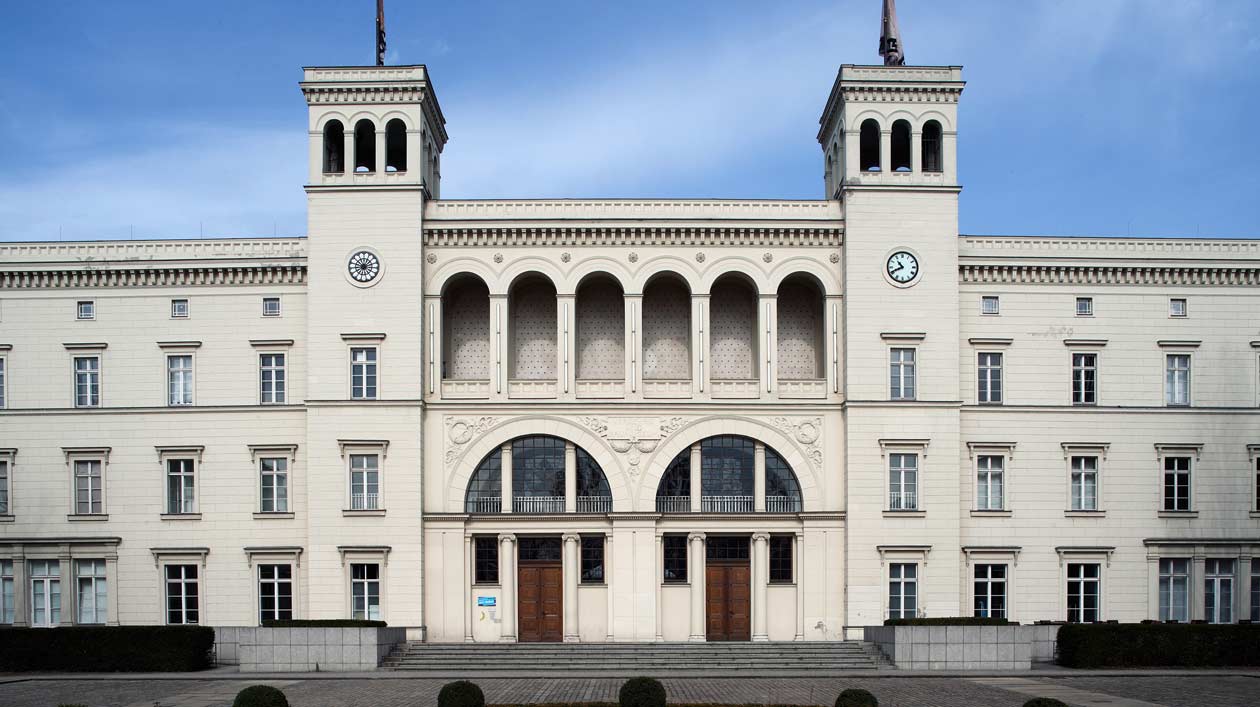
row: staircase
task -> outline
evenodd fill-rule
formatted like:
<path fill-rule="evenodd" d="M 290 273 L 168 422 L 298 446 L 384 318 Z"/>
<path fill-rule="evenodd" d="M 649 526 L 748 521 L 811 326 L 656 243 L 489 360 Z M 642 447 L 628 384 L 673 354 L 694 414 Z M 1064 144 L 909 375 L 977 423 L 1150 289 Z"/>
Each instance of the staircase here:
<path fill-rule="evenodd" d="M 820 676 L 858 670 L 872 671 L 890 668 L 877 650 L 858 641 L 835 642 L 723 643 L 512 643 L 493 644 L 408 642 L 396 648 L 381 665 L 384 670 L 414 671 L 447 677 L 629 677 L 639 675 L 662 677 L 759 677 Z"/>

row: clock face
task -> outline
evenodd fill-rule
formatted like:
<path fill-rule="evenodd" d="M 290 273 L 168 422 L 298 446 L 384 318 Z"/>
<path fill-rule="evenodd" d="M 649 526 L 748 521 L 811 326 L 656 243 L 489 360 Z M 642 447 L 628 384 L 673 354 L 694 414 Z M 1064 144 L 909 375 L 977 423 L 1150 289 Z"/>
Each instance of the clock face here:
<path fill-rule="evenodd" d="M 380 261 L 376 255 L 368 251 L 358 251 L 349 257 L 348 266 L 348 271 L 351 278 L 358 282 L 363 283 L 371 282 L 379 275 L 381 268 Z"/>
<path fill-rule="evenodd" d="M 892 254 L 888 259 L 886 267 L 889 277 L 897 283 L 907 283 L 915 279 L 919 273 L 919 263 L 914 255 L 905 251 L 899 251 Z"/>

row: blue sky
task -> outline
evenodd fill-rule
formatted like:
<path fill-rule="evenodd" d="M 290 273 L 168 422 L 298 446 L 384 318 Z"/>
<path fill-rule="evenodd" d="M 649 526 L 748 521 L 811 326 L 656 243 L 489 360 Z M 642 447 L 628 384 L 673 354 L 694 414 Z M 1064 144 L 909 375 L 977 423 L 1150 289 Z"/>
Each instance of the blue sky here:
<path fill-rule="evenodd" d="M 387 0 L 389 63 L 428 64 L 452 135 L 443 157 L 444 197 L 628 197 L 820 198 L 823 186 L 816 122 L 840 63 L 876 63 L 880 0 L 486 1 Z M 301 66 L 372 62 L 373 0 L 57 1 L 8 3 L 0 29 L 0 240 L 305 234 L 305 107 L 297 85 Z M 1260 237 L 1260 129 L 1260 2 L 1237 0 L 900 0 L 902 34 L 910 64 L 962 64 L 968 81 L 960 116 L 961 224 L 962 233 Z"/>

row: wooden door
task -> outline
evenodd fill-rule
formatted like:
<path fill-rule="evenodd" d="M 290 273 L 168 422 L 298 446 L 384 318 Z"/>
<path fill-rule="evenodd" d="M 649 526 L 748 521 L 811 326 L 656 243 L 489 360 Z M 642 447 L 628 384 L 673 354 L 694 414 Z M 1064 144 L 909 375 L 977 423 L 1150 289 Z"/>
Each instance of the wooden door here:
<path fill-rule="evenodd" d="M 750 566 L 745 563 L 709 563 L 706 567 L 706 587 L 707 641 L 750 641 L 751 623 Z"/>
<path fill-rule="evenodd" d="M 522 642 L 560 642 L 563 637 L 563 576 L 562 565 L 558 563 L 521 562 L 518 572 L 518 640 Z"/>

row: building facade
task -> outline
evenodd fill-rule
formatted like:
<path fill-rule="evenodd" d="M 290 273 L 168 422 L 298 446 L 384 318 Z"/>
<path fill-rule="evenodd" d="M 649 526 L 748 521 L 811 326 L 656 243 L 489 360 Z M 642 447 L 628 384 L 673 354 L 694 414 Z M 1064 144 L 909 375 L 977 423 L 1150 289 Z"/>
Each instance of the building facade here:
<path fill-rule="evenodd" d="M 426 641 L 568 641 L 843 640 L 888 617 L 990 615 L 1019 621 L 1260 620 L 1260 240 L 973 237 L 958 234 L 958 67 L 842 66 L 819 122 L 826 198 L 815 200 L 456 200 L 440 198 L 445 122 L 425 66 L 306 68 L 301 87 L 310 109 L 307 238 L 2 244 L 0 258 L 0 622 L 16 625 L 193 623 L 252 626 L 267 618 L 381 618 Z"/>

